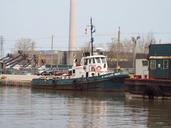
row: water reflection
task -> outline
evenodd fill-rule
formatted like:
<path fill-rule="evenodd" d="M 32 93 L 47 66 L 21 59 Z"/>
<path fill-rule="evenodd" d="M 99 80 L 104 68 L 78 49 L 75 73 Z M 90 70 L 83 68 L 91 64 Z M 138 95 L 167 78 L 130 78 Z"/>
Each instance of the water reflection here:
<path fill-rule="evenodd" d="M 137 124 L 137 120 L 138 122 L 139 123 L 146 123 L 146 127 L 149 128 L 170 128 L 171 126 L 171 121 L 170 123 L 171 115 L 171 101 L 167 100 L 154 100 L 156 101 L 150 100 L 132 100 L 130 101 L 126 101 L 125 103 L 125 107 L 129 107 L 127 109 L 131 114 L 134 121 L 133 125 L 134 124 Z M 139 120 L 140 118 L 144 117 L 144 120 Z"/>
<path fill-rule="evenodd" d="M 57 96 L 64 97 L 65 108 L 66 116 L 67 120 L 66 125 L 67 128 L 97 128 L 112 127 L 113 125 L 117 126 L 118 125 L 113 123 L 115 122 L 109 120 L 109 118 L 114 117 L 113 115 L 114 113 L 117 114 L 121 113 L 120 110 L 123 109 L 122 107 L 124 103 L 124 95 L 120 93 L 103 93 L 87 92 L 83 92 L 59 91 L 53 91 L 41 90 L 43 91 L 37 90 L 33 90 L 32 93 L 39 94 L 49 95 L 50 94 L 53 98 L 53 96 Z M 119 120 L 120 117 L 117 116 L 118 120 Z M 115 107 L 111 107 L 114 105 L 116 105 Z M 109 112 L 108 109 L 111 109 Z"/>
<path fill-rule="evenodd" d="M 1 127 L 14 128 L 45 128 L 49 127 L 54 128 L 114 128 L 112 127 L 119 128 L 154 128 L 167 127 L 171 126 L 170 120 L 171 118 L 170 114 L 171 110 L 171 101 L 149 101 L 135 100 L 127 101 L 122 93 L 108 93 L 82 92 L 60 91 L 34 90 L 28 88 L 4 87 L 0 87 L 0 125 Z"/>

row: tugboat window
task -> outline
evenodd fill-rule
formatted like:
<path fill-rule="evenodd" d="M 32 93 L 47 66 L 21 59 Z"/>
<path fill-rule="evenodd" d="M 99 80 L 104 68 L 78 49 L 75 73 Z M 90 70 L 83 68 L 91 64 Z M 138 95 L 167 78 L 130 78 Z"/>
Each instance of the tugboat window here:
<path fill-rule="evenodd" d="M 87 65 L 88 60 L 86 58 L 84 61 L 84 65 Z"/>
<path fill-rule="evenodd" d="M 93 63 L 95 63 L 95 59 L 93 57 Z"/>
<path fill-rule="evenodd" d="M 168 66 L 168 60 L 163 60 L 163 69 L 168 69 L 169 64 Z"/>
<path fill-rule="evenodd" d="M 89 59 L 89 64 L 91 64 L 91 59 Z"/>
<path fill-rule="evenodd" d="M 100 63 L 100 58 L 96 58 L 96 62 L 99 63 Z"/>
<path fill-rule="evenodd" d="M 156 60 L 150 60 L 150 69 L 156 69 Z"/>
<path fill-rule="evenodd" d="M 75 73 L 75 70 L 73 70 L 73 73 Z"/>
<path fill-rule="evenodd" d="M 102 63 L 106 63 L 106 61 L 104 57 L 101 58 L 102 62 Z"/>

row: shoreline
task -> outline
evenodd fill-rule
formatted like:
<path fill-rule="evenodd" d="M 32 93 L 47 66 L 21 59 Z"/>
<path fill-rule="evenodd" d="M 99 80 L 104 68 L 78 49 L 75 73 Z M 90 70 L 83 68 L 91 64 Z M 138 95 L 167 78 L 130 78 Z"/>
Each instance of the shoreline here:
<path fill-rule="evenodd" d="M 33 78 L 38 78 L 41 76 L 33 75 L 15 75 L 4 74 L 0 75 L 0 86 L 20 86 L 27 87 L 31 87 L 31 82 Z"/>

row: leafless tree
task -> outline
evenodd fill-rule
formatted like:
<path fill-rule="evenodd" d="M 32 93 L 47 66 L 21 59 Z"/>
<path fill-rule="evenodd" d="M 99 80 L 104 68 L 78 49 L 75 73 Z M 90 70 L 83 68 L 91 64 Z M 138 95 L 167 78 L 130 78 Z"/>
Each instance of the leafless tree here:
<path fill-rule="evenodd" d="M 18 40 L 17 39 L 14 50 L 16 52 L 20 50 L 24 51 L 25 52 L 31 51 L 35 50 L 35 43 L 32 39 L 26 38 L 22 38 Z"/>
<path fill-rule="evenodd" d="M 151 32 L 146 35 L 148 36 L 145 36 L 143 40 L 144 44 L 144 53 L 148 53 L 149 51 L 149 45 L 151 44 L 155 44 L 156 42 L 156 40 L 152 32 Z"/>

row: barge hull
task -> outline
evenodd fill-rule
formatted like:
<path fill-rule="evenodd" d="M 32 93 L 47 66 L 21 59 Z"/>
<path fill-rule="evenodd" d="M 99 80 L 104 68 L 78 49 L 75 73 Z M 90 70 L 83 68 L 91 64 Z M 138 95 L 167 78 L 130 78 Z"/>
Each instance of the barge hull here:
<path fill-rule="evenodd" d="M 137 80 L 133 79 L 129 79 L 125 81 L 125 84 L 127 88 L 128 92 L 126 96 L 129 97 L 145 98 L 154 99 L 171 99 L 171 81 L 169 80 L 160 80 L 156 79 L 158 80 L 152 79 L 154 80 L 145 79 L 141 79 Z"/>

